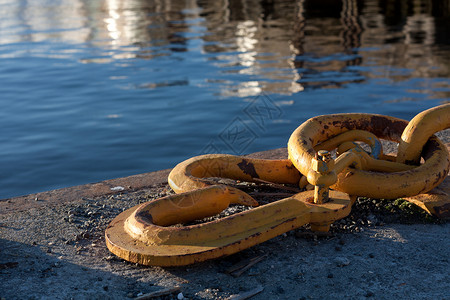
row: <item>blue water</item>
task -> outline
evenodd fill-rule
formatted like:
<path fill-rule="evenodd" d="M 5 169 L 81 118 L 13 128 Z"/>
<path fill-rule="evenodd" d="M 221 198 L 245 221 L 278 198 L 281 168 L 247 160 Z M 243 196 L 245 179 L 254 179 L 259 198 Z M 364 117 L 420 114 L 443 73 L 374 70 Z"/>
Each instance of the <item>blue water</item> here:
<path fill-rule="evenodd" d="M 308 118 L 321 114 L 352 112 L 378 113 L 409 119 L 422 110 L 450 101 L 450 17 L 448 1 L 434 1 L 418 6 L 411 1 L 392 7 L 377 1 L 356 2 L 352 0 L 340 2 L 305 1 L 302 5 L 293 1 L 244 1 L 240 2 L 204 1 L 90 0 L 30 1 L 5 0 L 0 3 L 0 198 L 4 198 L 168 168 L 194 155 L 216 152 L 242 154 L 285 146 L 292 131 Z"/>

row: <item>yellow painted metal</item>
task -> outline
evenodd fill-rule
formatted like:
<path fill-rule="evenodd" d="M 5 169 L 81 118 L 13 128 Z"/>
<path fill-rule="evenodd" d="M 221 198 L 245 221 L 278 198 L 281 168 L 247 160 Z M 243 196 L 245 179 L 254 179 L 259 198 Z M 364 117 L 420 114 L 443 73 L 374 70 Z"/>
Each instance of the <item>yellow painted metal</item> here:
<path fill-rule="evenodd" d="M 438 186 L 430 191 L 424 193 L 409 197 L 404 199 L 408 201 L 415 204 L 429 213 L 440 218 L 445 219 L 450 219 L 450 175 L 447 175 L 446 179 Z M 450 143 L 448 143 L 447 148 L 450 152 Z"/>
<path fill-rule="evenodd" d="M 350 130 L 322 142 L 314 147 L 315 152 L 321 149 L 330 151 L 336 148 L 340 145 L 346 142 L 351 141 L 358 141 L 363 142 L 369 146 L 370 146 L 371 150 L 370 156 L 377 158 L 384 158 L 382 146 L 380 141 L 376 135 L 370 132 L 363 130 Z"/>
<path fill-rule="evenodd" d="M 428 140 L 434 133 L 447 128 L 450 128 L 450 103 L 442 105 L 424 111 L 415 116 L 408 124 L 404 131 L 403 131 L 399 145 L 397 156 L 397 162 L 412 164 L 419 164 L 423 147 Z"/>
<path fill-rule="evenodd" d="M 331 154 L 326 150 L 319 150 L 316 157 L 312 159 L 311 165 L 311 169 L 308 174 L 308 181 L 315 186 L 314 193 L 314 203 L 318 204 L 322 204 L 329 200 L 329 186 L 333 184 L 337 181 L 337 177 L 334 171 L 334 161 L 331 157 Z"/>
<path fill-rule="evenodd" d="M 364 151 L 361 146 L 353 142 L 343 142 L 337 149 L 338 159 L 347 153 L 352 153 L 357 156 L 357 160 L 351 166 L 358 169 L 362 169 L 368 171 L 374 171 L 388 173 L 405 171 L 410 170 L 415 168 L 416 166 L 407 165 L 388 160 L 376 159 Z M 338 169 L 339 174 L 344 168 L 350 165 L 342 164 Z"/>
<path fill-rule="evenodd" d="M 348 215 L 357 196 L 392 199 L 402 197 L 420 206 L 429 212 L 442 217 L 450 217 L 450 195 L 448 178 L 440 187 L 436 188 L 447 176 L 450 166 L 448 150 L 433 133 L 449 126 L 450 105 L 444 105 L 420 114 L 410 122 L 392 117 L 368 114 L 339 114 L 315 117 L 307 121 L 294 131 L 288 142 L 289 160 L 265 160 L 219 154 L 197 156 L 178 164 L 169 175 L 168 182 L 176 194 L 151 201 L 123 212 L 114 219 L 105 232 L 107 245 L 111 252 L 129 261 L 147 265 L 173 266 L 184 265 L 232 254 L 272 238 L 280 234 L 309 223 L 313 231 L 328 231 L 331 223 Z M 315 185 L 314 191 L 306 191 L 272 203 L 258 206 L 258 202 L 245 192 L 235 188 L 211 183 L 211 177 L 218 177 L 249 181 L 260 179 L 277 183 L 299 184 L 302 188 L 309 182 Z M 227 208 L 231 204 L 239 204 L 256 207 L 221 219 L 194 225 L 185 226 L 181 224 L 215 215 Z M 379 138 L 400 142 L 399 157 L 384 155 Z M 357 142 L 363 142 L 372 149 L 368 154 Z M 337 149 L 337 160 L 332 159 L 329 151 Z M 420 155 L 425 162 L 417 166 Z"/>
<path fill-rule="evenodd" d="M 429 213 L 440 218 L 445 219 L 450 219 L 450 176 L 447 176 L 446 178 L 440 185 L 428 192 L 410 197 L 404 199 L 420 207 Z"/>
<path fill-rule="evenodd" d="M 210 177 L 217 177 L 228 178 L 252 182 L 254 178 L 261 179 L 276 183 L 286 183 L 297 184 L 300 179 L 300 174 L 290 160 L 275 160 L 255 159 L 238 156 L 222 154 L 205 154 L 207 155 L 196 156 L 178 164 L 170 173 L 168 177 L 169 184 L 176 193 L 180 193 L 203 188 L 211 184 L 210 182 L 202 179 Z M 243 204 L 254 205 L 253 201 L 248 200 L 247 193 L 245 197 L 243 194 Z M 236 193 L 242 192 L 236 189 Z"/>
<path fill-rule="evenodd" d="M 282 183 L 298 183 L 300 175 L 288 160 L 274 161 L 251 159 L 227 155 L 204 155 L 186 161 L 175 167 L 169 176 L 169 181 L 175 191 L 188 191 L 155 200 L 124 212 L 114 219 L 105 232 L 107 245 L 111 252 L 127 260 L 141 264 L 167 266 L 185 265 L 234 253 L 265 241 L 285 232 L 310 223 L 313 230 L 320 231 L 327 231 L 331 223 L 348 215 L 355 198 L 337 191 L 331 191 L 328 196 L 328 184 L 324 185 L 327 202 L 319 204 L 313 191 L 305 192 L 215 221 L 189 226 L 170 226 L 216 215 L 233 203 L 256 206 L 253 198 L 239 190 L 222 185 L 208 186 L 209 182 L 201 180 L 210 177 L 230 177 L 236 179 L 251 181 L 256 178 Z M 327 157 L 327 164 L 332 165 L 333 161 Z"/>
<path fill-rule="evenodd" d="M 309 191 L 246 211 L 217 220 L 201 224 L 181 227 L 169 226 L 167 222 L 162 222 L 165 226 L 155 224 L 153 218 L 162 213 L 164 220 L 165 214 L 160 209 L 166 206 L 170 209 L 178 203 L 178 197 L 185 199 L 183 193 L 158 199 L 127 210 L 116 217 L 107 228 L 105 233 L 107 245 L 110 251 L 122 258 L 129 261 L 145 265 L 176 266 L 184 265 L 224 256 L 237 252 L 309 223 L 317 224 L 317 229 L 346 216 L 350 213 L 352 201 L 347 194 L 331 190 L 329 202 L 319 205 L 313 203 L 314 191 Z M 208 193 L 215 189 L 217 187 L 208 187 Z"/>
<path fill-rule="evenodd" d="M 376 161 L 362 160 L 360 169 L 346 168 L 338 174 L 338 180 L 331 188 L 354 195 L 376 198 L 393 199 L 411 196 L 426 192 L 437 186 L 444 180 L 450 165 L 450 161 L 447 149 L 437 137 L 431 136 L 423 148 L 422 155 L 425 161 L 422 165 L 412 168 L 405 165 L 406 170 L 389 173 L 372 171 L 379 169 Z M 378 138 L 400 142 L 403 131 L 407 125 L 407 121 L 387 116 L 368 114 L 335 114 L 315 117 L 310 119 L 297 128 L 291 136 L 288 143 L 289 158 L 300 172 L 306 176 L 311 168 L 311 161 L 315 154 L 314 148 L 326 141 L 350 130 L 366 130 L 375 134 Z M 379 160 L 379 164 L 397 165 L 383 160 Z M 360 155 L 365 155 L 361 150 Z"/>

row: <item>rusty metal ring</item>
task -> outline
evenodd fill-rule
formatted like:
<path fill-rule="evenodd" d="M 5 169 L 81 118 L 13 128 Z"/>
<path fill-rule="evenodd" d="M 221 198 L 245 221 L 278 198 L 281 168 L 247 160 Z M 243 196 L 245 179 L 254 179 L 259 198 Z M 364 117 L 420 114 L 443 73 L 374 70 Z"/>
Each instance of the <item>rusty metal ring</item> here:
<path fill-rule="evenodd" d="M 411 170 L 391 173 L 365 171 L 348 168 L 338 175 L 338 181 L 331 188 L 353 195 L 363 196 L 375 198 L 393 199 L 415 195 L 426 192 L 440 184 L 448 174 L 450 162 L 448 152 L 444 144 L 433 135 L 428 141 L 422 153 L 425 163 Z M 400 143 L 402 134 L 407 125 L 408 121 L 392 117 L 372 114 L 355 114 L 338 114 L 318 116 L 310 119 L 297 128 L 290 137 L 288 144 L 289 157 L 298 170 L 306 176 L 311 168 L 311 161 L 315 154 L 314 146 L 349 130 L 365 130 L 373 133 L 379 138 Z"/>

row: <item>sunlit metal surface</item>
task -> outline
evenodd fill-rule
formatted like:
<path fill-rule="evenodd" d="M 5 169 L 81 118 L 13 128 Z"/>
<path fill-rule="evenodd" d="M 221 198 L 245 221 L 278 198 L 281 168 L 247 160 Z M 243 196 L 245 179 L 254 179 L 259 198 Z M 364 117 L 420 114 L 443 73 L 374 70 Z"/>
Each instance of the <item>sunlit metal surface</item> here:
<path fill-rule="evenodd" d="M 174 266 L 185 265 L 229 255 L 270 239 L 287 231 L 310 223 L 312 231 L 329 231 L 331 223 L 348 215 L 357 196 L 390 199 L 403 197 L 438 217 L 450 218 L 450 202 L 448 182 L 441 187 L 441 193 L 430 192 L 448 177 L 450 166 L 450 157 L 446 146 L 432 134 L 436 131 L 450 127 L 450 103 L 424 111 L 408 122 L 397 118 L 373 114 L 345 114 L 323 115 L 309 119 L 294 131 L 288 142 L 289 160 L 267 160 L 220 154 L 210 154 L 194 157 L 179 164 L 169 173 L 168 183 L 177 194 L 153 200 L 130 209 L 118 215 L 110 224 L 104 233 L 109 251 L 126 260 L 146 265 Z M 314 191 L 304 191 L 283 199 L 259 206 L 258 202 L 248 194 L 234 187 L 210 183 L 206 178 L 219 177 L 251 182 L 259 180 L 276 183 L 305 185 L 301 173 L 314 187 Z M 183 224 L 219 214 L 231 204 L 238 204 L 257 207 L 224 218 L 188 226 Z M 383 155 L 379 138 L 400 142 L 397 157 Z M 372 148 L 369 154 L 355 141 L 364 141 Z M 338 158 L 334 160 L 329 151 L 337 149 Z M 420 164 L 416 158 L 422 156 L 424 163 Z"/>

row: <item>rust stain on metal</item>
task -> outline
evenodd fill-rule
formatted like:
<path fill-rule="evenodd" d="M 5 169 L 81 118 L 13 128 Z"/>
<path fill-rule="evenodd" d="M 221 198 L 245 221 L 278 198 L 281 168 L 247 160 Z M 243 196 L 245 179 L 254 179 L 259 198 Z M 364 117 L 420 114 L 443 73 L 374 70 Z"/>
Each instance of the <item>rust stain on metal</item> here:
<path fill-rule="evenodd" d="M 375 135 L 380 136 L 384 136 L 403 132 L 407 124 L 406 122 L 402 120 L 398 120 L 388 119 L 382 116 L 373 116 L 369 119 L 371 120 L 365 125 L 370 127 L 373 131 L 372 131 Z"/>
<path fill-rule="evenodd" d="M 138 219 L 142 222 L 149 223 L 153 223 L 153 218 L 151 214 L 147 211 L 143 210 L 145 211 L 142 211 L 138 214 L 136 214 L 136 219 Z"/>
<path fill-rule="evenodd" d="M 259 178 L 259 176 L 255 169 L 254 164 L 245 159 L 243 159 L 238 165 L 241 170 L 246 174 L 251 176 L 253 178 Z"/>

